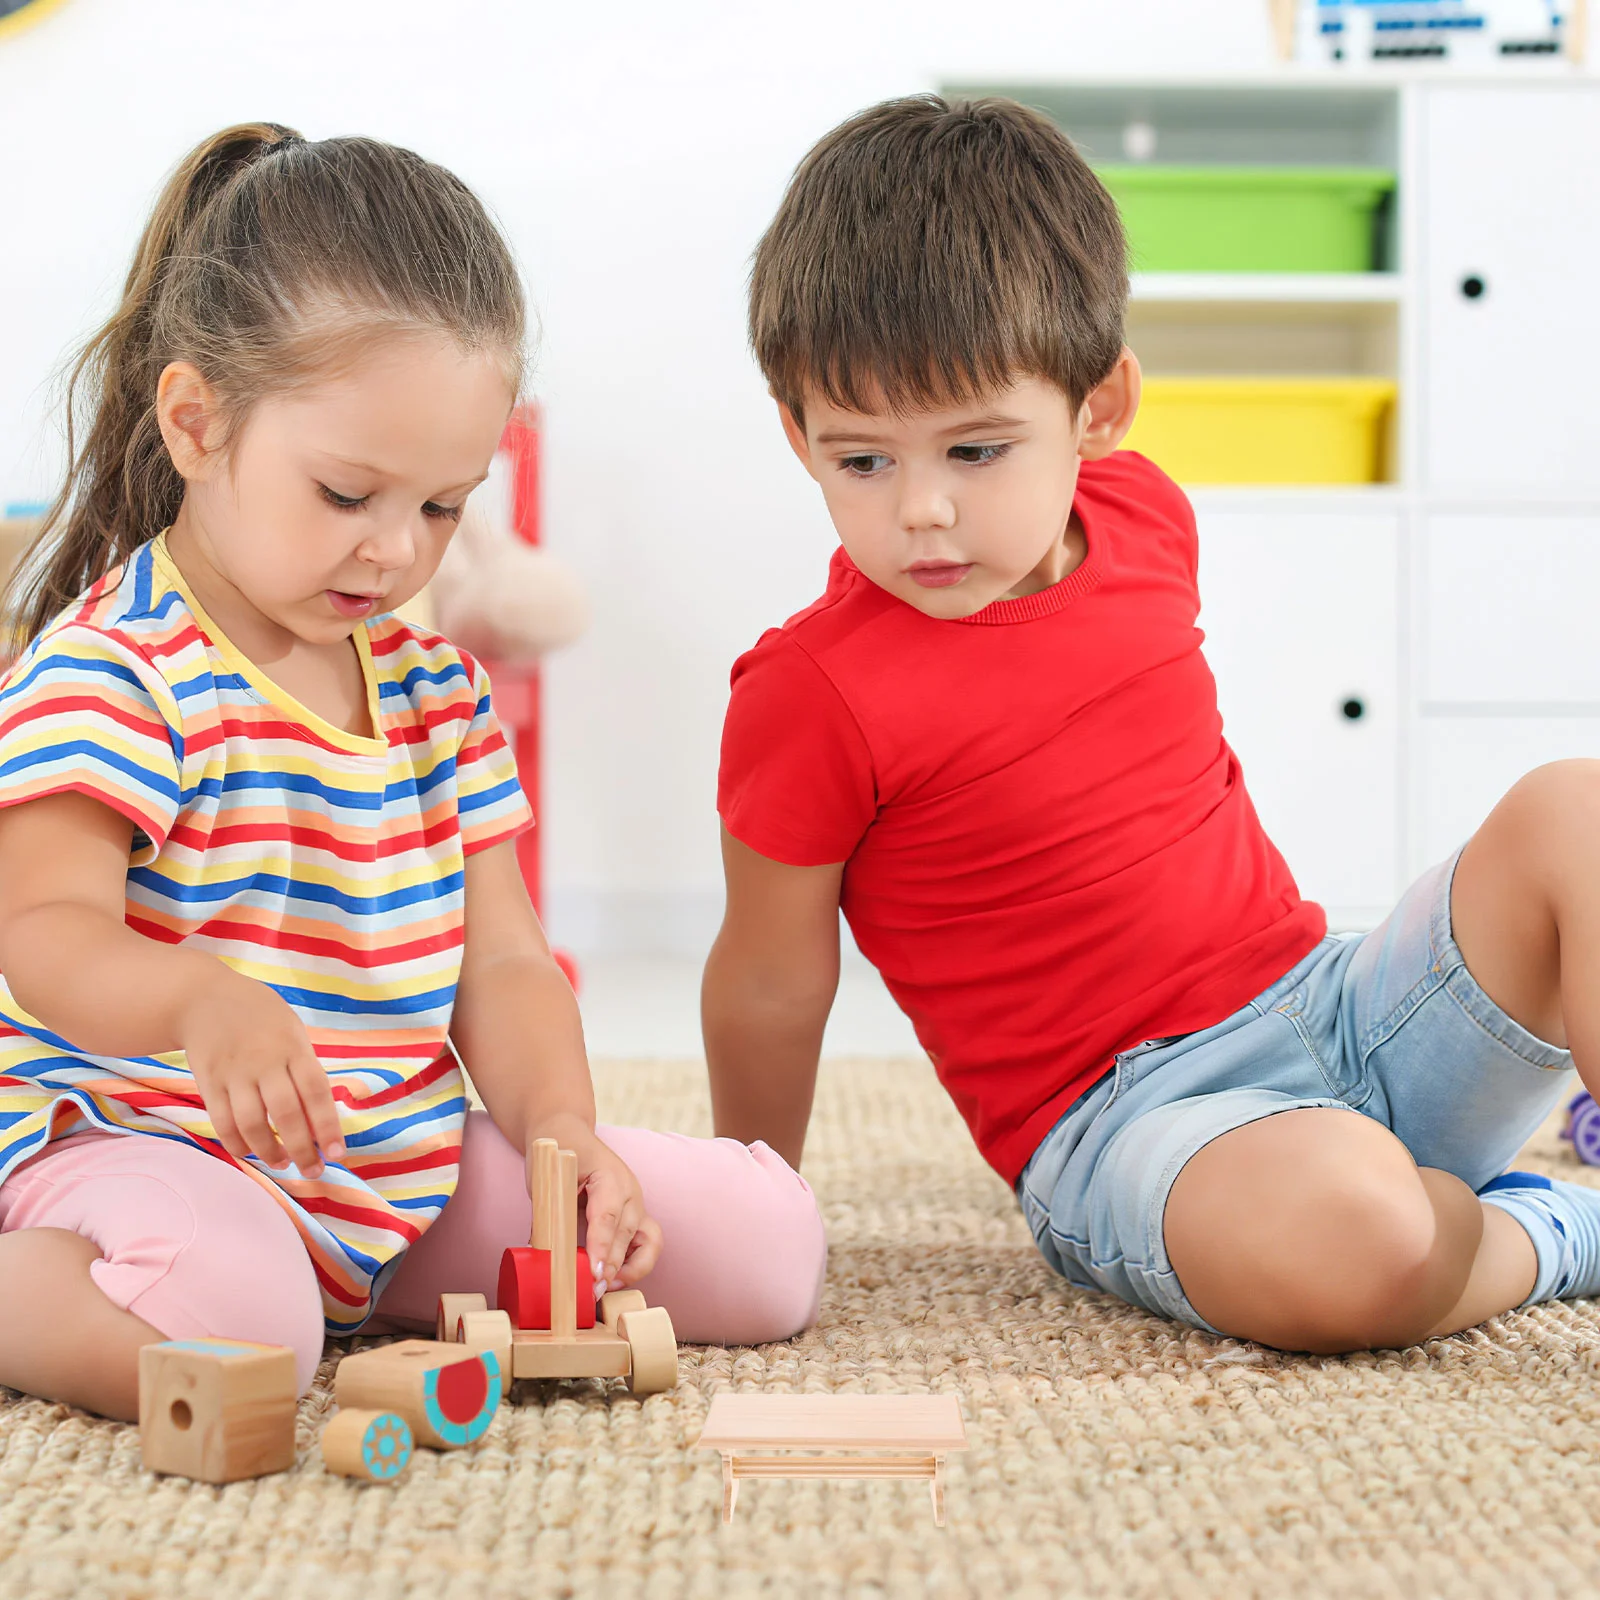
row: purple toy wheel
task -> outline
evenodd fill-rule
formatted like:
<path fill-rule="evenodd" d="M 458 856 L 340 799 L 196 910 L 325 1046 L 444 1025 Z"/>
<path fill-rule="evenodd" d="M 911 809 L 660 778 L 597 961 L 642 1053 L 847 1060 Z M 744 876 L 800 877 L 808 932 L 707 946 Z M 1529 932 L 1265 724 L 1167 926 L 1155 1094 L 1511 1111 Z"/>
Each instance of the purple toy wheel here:
<path fill-rule="evenodd" d="M 1580 1159 L 1587 1164 L 1600 1166 L 1600 1107 L 1586 1092 L 1576 1097 L 1571 1105 L 1569 1115 L 1569 1136 Z"/>

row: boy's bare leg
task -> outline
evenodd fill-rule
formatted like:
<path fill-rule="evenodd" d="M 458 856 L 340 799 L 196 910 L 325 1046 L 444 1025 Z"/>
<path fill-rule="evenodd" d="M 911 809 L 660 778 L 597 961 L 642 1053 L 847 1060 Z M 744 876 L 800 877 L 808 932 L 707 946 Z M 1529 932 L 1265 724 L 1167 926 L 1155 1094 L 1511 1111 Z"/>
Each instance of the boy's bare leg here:
<path fill-rule="evenodd" d="M 1226 1333 L 1286 1349 L 1336 1353 L 1355 1349 L 1397 1347 L 1472 1325 L 1522 1303 L 1532 1290 L 1537 1266 L 1533 1246 L 1515 1220 L 1482 1204 L 1467 1186 L 1447 1173 L 1417 1167 L 1402 1143 L 1382 1125 L 1358 1113 L 1313 1107 L 1263 1118 L 1212 1141 L 1187 1163 L 1173 1186 L 1163 1221 L 1167 1251 L 1180 1282 L 1199 1316 Z"/>
<path fill-rule="evenodd" d="M 1372 1120 L 1345 1112 L 1309 1110 L 1267 1118 L 1212 1142 L 1187 1165 L 1174 1186 L 1164 1222 L 1169 1255 L 1196 1311 L 1223 1330 L 1289 1348 L 1332 1350 L 1400 1344 L 1469 1327 L 1527 1300 L 1538 1272 L 1534 1243 L 1514 1216 L 1481 1201 L 1451 1174 L 1415 1167 L 1399 1141 Z M 1537 1038 L 1569 1049 L 1586 1087 L 1600 1099 L 1600 761 L 1568 761 L 1539 769 L 1517 784 L 1468 843 L 1457 867 L 1452 890 L 1452 929 L 1470 973 L 1496 1004 Z"/>
<path fill-rule="evenodd" d="M 167 1337 L 140 1318 L 118 1307 L 95 1285 L 88 1268 L 101 1254 L 90 1240 L 65 1229 L 31 1228 L 0 1235 L 0 1283 L 6 1284 L 5 1307 L 0 1313 L 0 1384 L 121 1420 L 138 1420 L 138 1351 L 142 1346 Z"/>

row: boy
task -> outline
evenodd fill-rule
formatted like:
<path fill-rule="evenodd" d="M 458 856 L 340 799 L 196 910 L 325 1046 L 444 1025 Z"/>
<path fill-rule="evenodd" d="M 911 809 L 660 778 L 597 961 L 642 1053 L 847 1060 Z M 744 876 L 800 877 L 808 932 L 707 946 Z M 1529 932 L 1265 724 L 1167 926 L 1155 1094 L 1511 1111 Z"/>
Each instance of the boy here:
<path fill-rule="evenodd" d="M 839 908 L 904 1010 L 987 1159 L 1014 1188 L 1044 1257 L 1069 1280 L 1210 1330 L 1291 1349 L 1331 1352 L 1415 1342 L 1531 1302 L 1600 1291 L 1600 1192 L 1502 1169 L 1569 1087 L 1572 1059 L 1600 1090 L 1600 875 L 1600 763 L 1561 763 L 1519 783 L 1457 858 L 1429 871 L 1373 934 L 1333 940 L 1260 827 L 1223 730 L 1199 644 L 1195 520 L 1181 492 L 1145 459 L 1117 449 L 1138 408 L 1139 367 L 1121 340 L 1127 285 L 1124 239 L 1112 201 L 1053 124 L 1005 100 L 952 106 L 928 95 L 879 105 L 837 128 L 804 160 L 754 258 L 751 337 L 793 451 L 820 486 L 841 541 L 823 598 L 762 640 L 735 665 L 719 783 L 728 909 L 704 976 L 703 1013 L 717 1134 L 767 1142 L 798 1167 L 824 1023 L 837 981 Z"/>

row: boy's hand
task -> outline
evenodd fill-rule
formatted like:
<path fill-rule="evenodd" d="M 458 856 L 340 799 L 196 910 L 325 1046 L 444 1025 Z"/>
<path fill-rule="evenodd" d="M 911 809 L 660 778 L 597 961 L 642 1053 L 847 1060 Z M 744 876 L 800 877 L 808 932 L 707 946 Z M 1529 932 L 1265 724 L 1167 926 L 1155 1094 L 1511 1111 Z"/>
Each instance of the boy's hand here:
<path fill-rule="evenodd" d="M 268 986 L 225 968 L 193 996 L 180 1017 L 180 1042 L 217 1136 L 228 1153 L 241 1161 L 252 1153 L 270 1167 L 279 1170 L 292 1161 L 304 1178 L 315 1179 L 325 1171 L 323 1157 L 341 1162 L 345 1154 L 337 1110 L 327 1075 L 296 1012 Z"/>
<path fill-rule="evenodd" d="M 659 1257 L 663 1243 L 660 1224 L 646 1214 L 640 1182 L 619 1156 L 585 1128 L 576 1132 L 568 1125 L 559 1130 L 547 1129 L 541 1136 L 557 1138 L 563 1147 L 576 1151 L 578 1191 L 584 1207 L 587 1224 L 585 1247 L 594 1272 L 596 1296 L 608 1290 L 634 1286 L 651 1272 Z"/>

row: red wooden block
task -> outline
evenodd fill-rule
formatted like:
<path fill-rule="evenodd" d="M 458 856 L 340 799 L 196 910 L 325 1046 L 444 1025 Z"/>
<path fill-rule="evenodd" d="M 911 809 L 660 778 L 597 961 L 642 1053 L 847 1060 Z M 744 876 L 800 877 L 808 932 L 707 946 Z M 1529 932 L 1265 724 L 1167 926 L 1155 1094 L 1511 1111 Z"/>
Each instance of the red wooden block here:
<path fill-rule="evenodd" d="M 503 1253 L 498 1282 L 497 1306 L 508 1313 L 513 1324 L 519 1329 L 548 1330 L 551 1322 L 550 1289 L 550 1252 L 526 1247 L 509 1247 Z M 593 1273 L 586 1250 L 579 1247 L 576 1252 L 576 1323 L 579 1330 L 595 1327 L 596 1314 Z"/>

